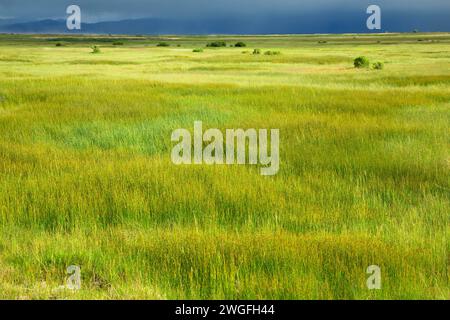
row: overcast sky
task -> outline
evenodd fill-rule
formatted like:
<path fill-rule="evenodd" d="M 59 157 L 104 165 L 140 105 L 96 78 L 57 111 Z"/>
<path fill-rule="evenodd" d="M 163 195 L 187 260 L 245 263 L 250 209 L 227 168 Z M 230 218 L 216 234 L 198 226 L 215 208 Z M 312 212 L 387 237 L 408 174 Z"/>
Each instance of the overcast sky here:
<path fill-rule="evenodd" d="M 34 0 L 0 0 L 0 19 L 38 20 L 49 18 L 65 18 L 67 6 L 73 4 L 79 5 L 82 10 L 83 22 L 94 22 L 110 20 L 120 20 L 134 18 L 157 18 L 187 20 L 194 20 L 215 17 L 222 19 L 245 18 L 250 22 L 254 20 L 264 21 L 274 16 L 281 17 L 285 15 L 291 18 L 325 21 L 339 25 L 346 23 L 350 24 L 361 15 L 361 21 L 365 20 L 365 11 L 369 4 L 380 4 L 386 22 L 390 23 L 389 30 L 408 28 L 416 25 L 424 29 L 435 29 L 443 31 L 450 31 L 450 0 Z"/>
<path fill-rule="evenodd" d="M 347 11 L 353 11 L 366 7 L 370 4 L 379 4 L 384 10 L 395 11 L 423 11 L 429 14 L 434 12 L 441 13 L 445 11 L 450 15 L 450 0 L 68 0 L 0 0 L 0 17 L 27 19 L 56 18 L 64 18 L 66 7 L 71 4 L 76 4 L 81 7 L 85 18 L 94 21 L 116 19 L 138 18 L 142 17 L 187 18 L 202 16 L 206 13 L 214 12 L 220 15 L 234 14 L 241 15 L 261 15 L 304 12 L 319 15 L 324 11 L 328 13 L 335 8 L 338 12 Z"/>

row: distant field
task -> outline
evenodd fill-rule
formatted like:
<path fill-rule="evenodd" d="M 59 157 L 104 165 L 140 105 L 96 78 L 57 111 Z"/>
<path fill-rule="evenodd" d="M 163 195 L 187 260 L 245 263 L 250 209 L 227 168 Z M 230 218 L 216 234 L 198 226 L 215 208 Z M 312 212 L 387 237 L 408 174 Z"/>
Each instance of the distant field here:
<path fill-rule="evenodd" d="M 450 199 L 450 34 L 405 34 L 301 36 L 191 37 L 0 35 L 0 298 L 15 299 L 113 299 L 449 299 Z M 256 166 L 174 166 L 170 160 L 172 130 L 192 127 L 197 119 L 209 128 L 280 128 L 280 170 L 277 176 L 263 177 Z M 68 265 L 81 266 L 83 289 L 74 292 L 58 288 L 66 283 Z M 366 267 L 379 264 L 382 271 L 382 289 L 371 291 L 366 288 Z M 355 69 L 352 60 L 361 55 L 386 64 L 383 70 Z M 229 45 L 243 40 L 245 48 L 205 48 L 207 42 L 224 40 Z M 91 45 L 100 46 L 101 54 L 91 54 Z M 279 51 L 280 55 L 264 55 L 267 50 Z M 169 43 L 170 47 L 156 47 L 159 42 Z M 253 49 L 261 49 L 262 55 L 252 55 Z M 194 48 L 203 48 L 203 52 L 193 53 Z"/>

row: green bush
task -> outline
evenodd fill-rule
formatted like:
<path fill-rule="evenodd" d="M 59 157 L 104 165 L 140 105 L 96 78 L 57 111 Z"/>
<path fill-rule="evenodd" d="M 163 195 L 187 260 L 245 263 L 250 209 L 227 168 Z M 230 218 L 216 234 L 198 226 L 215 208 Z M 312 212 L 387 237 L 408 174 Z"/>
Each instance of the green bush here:
<path fill-rule="evenodd" d="M 91 46 L 92 52 L 90 53 L 96 54 L 101 53 L 101 51 L 99 47 L 95 45 L 96 46 Z"/>
<path fill-rule="evenodd" d="M 203 52 L 203 49 L 201 48 L 197 48 L 192 51 L 195 53 L 199 53 Z"/>
<path fill-rule="evenodd" d="M 122 42 L 113 42 L 113 45 L 116 46 L 122 46 L 125 44 Z"/>
<path fill-rule="evenodd" d="M 216 42 L 211 42 L 207 44 L 207 47 L 227 47 L 226 42 L 222 41 L 214 41 Z"/>
<path fill-rule="evenodd" d="M 282 53 L 279 51 L 267 51 L 263 53 L 266 55 L 279 55 Z"/>
<path fill-rule="evenodd" d="M 238 42 L 233 46 L 238 47 L 246 47 L 246 44 L 243 42 Z"/>
<path fill-rule="evenodd" d="M 369 59 L 363 56 L 359 56 L 361 57 L 357 57 L 354 61 L 354 64 L 355 68 L 368 68 L 370 65 L 370 63 Z"/>
<path fill-rule="evenodd" d="M 378 62 L 380 61 L 376 62 L 372 65 L 372 68 L 376 70 L 380 70 L 384 69 L 384 63 L 382 62 Z"/>
<path fill-rule="evenodd" d="M 261 54 L 261 50 L 259 49 L 254 49 L 253 53 L 254 55 L 258 55 Z"/>
<path fill-rule="evenodd" d="M 157 44 L 157 47 L 168 47 L 171 45 L 169 43 L 165 42 L 161 42 Z"/>
<path fill-rule="evenodd" d="M 59 42 L 57 44 L 56 42 L 56 47 L 60 47 L 64 45 L 63 44 Z"/>

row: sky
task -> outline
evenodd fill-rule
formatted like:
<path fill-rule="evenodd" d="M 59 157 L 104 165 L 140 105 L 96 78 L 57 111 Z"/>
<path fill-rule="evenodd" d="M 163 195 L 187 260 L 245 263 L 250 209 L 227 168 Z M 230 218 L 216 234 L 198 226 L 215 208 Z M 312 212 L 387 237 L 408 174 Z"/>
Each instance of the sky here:
<path fill-rule="evenodd" d="M 339 32 L 364 25 L 367 18 L 365 10 L 371 4 L 379 5 L 382 9 L 382 14 L 384 18 L 384 29 L 391 31 L 412 31 L 407 29 L 417 27 L 424 31 L 450 31 L 450 0 L 121 0 L 4 0 L 0 0 L 0 19 L 13 19 L 19 21 L 32 21 L 44 19 L 65 19 L 67 6 L 73 4 L 80 5 L 82 12 L 83 22 L 93 22 L 145 18 L 151 18 L 190 21 L 197 21 L 217 19 L 218 23 L 226 23 L 226 20 L 253 23 L 256 29 L 271 30 L 266 26 L 262 26 L 266 20 L 269 23 L 282 23 L 285 18 L 290 23 L 294 32 L 304 29 L 321 31 L 326 29 L 332 32 L 334 27 Z"/>

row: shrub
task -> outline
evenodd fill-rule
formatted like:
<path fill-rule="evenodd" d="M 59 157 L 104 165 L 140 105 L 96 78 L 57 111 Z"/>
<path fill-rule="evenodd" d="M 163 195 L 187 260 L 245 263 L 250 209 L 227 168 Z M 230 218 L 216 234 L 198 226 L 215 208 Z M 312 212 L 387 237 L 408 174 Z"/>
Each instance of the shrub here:
<path fill-rule="evenodd" d="M 59 42 L 57 44 L 56 42 L 56 47 L 60 47 L 64 45 L 63 44 Z"/>
<path fill-rule="evenodd" d="M 384 67 L 384 63 L 379 61 L 377 62 L 375 62 L 372 66 L 373 69 L 378 70 L 382 70 Z"/>
<path fill-rule="evenodd" d="M 197 48 L 192 51 L 195 53 L 199 53 L 203 52 L 203 49 L 201 48 Z"/>
<path fill-rule="evenodd" d="M 168 47 L 171 45 L 169 43 L 165 42 L 161 42 L 157 44 L 157 47 Z"/>
<path fill-rule="evenodd" d="M 233 46 L 238 47 L 246 47 L 246 44 L 243 42 L 238 42 Z"/>
<path fill-rule="evenodd" d="M 320 44 L 325 44 L 328 42 L 324 40 L 321 40 L 317 42 Z"/>
<path fill-rule="evenodd" d="M 92 51 L 91 53 L 96 54 L 101 53 L 101 51 L 99 47 L 95 45 L 96 46 L 93 46 L 91 47 Z"/>
<path fill-rule="evenodd" d="M 207 47 L 227 47 L 226 42 L 222 41 L 214 41 L 216 42 L 211 42 L 207 44 Z"/>
<path fill-rule="evenodd" d="M 368 68 L 370 65 L 370 63 L 369 59 L 363 56 L 359 56 L 361 57 L 357 57 L 354 61 L 354 64 L 355 68 Z"/>
<path fill-rule="evenodd" d="M 253 54 L 256 55 L 261 54 L 261 50 L 259 49 L 254 49 Z"/>
<path fill-rule="evenodd" d="M 267 51 L 263 53 L 266 55 L 279 55 L 282 53 L 278 51 Z"/>
<path fill-rule="evenodd" d="M 113 42 L 113 45 L 116 46 L 121 46 L 125 44 L 122 42 Z"/>

